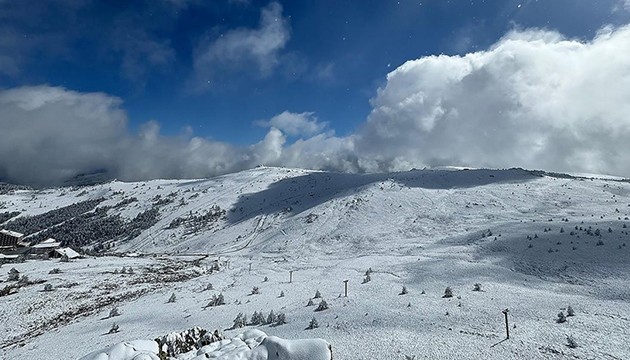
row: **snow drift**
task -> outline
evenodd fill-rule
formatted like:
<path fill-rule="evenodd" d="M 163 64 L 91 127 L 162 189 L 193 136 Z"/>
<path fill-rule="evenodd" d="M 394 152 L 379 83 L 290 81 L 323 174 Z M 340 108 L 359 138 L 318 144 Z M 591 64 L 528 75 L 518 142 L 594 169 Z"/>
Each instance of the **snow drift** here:
<path fill-rule="evenodd" d="M 268 336 L 262 331 L 255 329 L 251 329 L 231 339 L 220 340 L 177 356 L 181 360 L 200 360 L 210 358 L 220 360 L 332 360 L 332 353 L 331 346 L 324 339 L 309 339 L 287 340 L 274 336 Z M 159 346 L 156 341 L 144 340 L 136 340 L 116 344 L 102 350 L 97 351 L 85 356 L 79 360 L 159 360 Z"/>

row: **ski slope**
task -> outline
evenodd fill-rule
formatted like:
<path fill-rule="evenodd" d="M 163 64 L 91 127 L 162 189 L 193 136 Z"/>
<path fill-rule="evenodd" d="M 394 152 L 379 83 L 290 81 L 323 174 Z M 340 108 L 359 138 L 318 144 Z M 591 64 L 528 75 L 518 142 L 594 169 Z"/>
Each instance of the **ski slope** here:
<path fill-rule="evenodd" d="M 628 345 L 630 300 L 628 248 L 630 241 L 630 183 L 618 178 L 579 177 L 522 170 L 456 169 L 421 170 L 399 173 L 362 175 L 263 167 L 207 180 L 158 180 L 135 183 L 113 182 L 89 187 L 18 191 L 0 196 L 5 211 L 22 211 L 21 216 L 39 214 L 83 200 L 105 197 L 99 206 L 112 206 L 134 196 L 138 201 L 107 211 L 129 219 L 154 205 L 156 196 L 174 200 L 159 207 L 159 221 L 132 239 L 113 243 L 111 252 L 147 254 L 139 257 L 91 257 L 62 265 L 55 260 L 1 266 L 4 273 L 13 267 L 32 278 L 46 279 L 56 288 L 69 282 L 79 285 L 43 293 L 37 284 L 0 299 L 2 358 L 73 359 L 124 340 L 149 339 L 195 326 L 221 330 L 230 338 L 256 326 L 229 330 L 236 315 L 271 310 L 287 313 L 287 325 L 258 327 L 267 334 L 285 339 L 322 338 L 331 344 L 336 359 L 405 359 L 405 355 L 421 358 L 483 359 L 558 358 L 566 357 L 616 359 L 630 358 Z M 226 214 L 193 231 L 183 226 L 168 228 L 175 219 L 205 212 L 216 206 Z M 305 305 L 318 289 L 331 307 L 321 313 Z M 556 323 L 556 315 L 570 304 L 577 314 L 564 323 Z M 210 298 L 220 292 L 226 297 L 226 306 L 204 307 Z M 511 338 L 506 341 L 502 310 L 509 308 Z M 105 317 L 114 304 L 123 314 L 112 320 Z M 106 335 L 113 320 L 120 324 L 121 332 Z M 133 266 L 134 274 L 112 274 L 124 266 Z M 572 335 L 580 347 L 569 348 L 565 337 Z M 441 298 L 447 285 L 453 289 L 455 297 Z M 321 327 L 305 331 L 313 316 Z M 372 268 L 371 281 L 363 283 L 367 268 Z M 172 292 L 178 294 L 176 303 L 166 303 Z M 343 280 L 348 280 L 349 296 L 344 297 Z M 52 277 L 48 272 L 58 266 L 63 272 Z M 250 295 L 253 286 L 260 288 L 260 295 Z M 481 283 L 483 291 L 473 291 L 474 283 Z M 169 273 L 182 275 L 162 282 Z M 218 260 L 221 271 L 210 270 Z M 53 321 L 65 313 L 67 321 Z M 203 290 L 211 282 L 215 290 Z M 399 295 L 404 285 L 409 294 Z M 41 323 L 50 324 L 43 332 Z"/>

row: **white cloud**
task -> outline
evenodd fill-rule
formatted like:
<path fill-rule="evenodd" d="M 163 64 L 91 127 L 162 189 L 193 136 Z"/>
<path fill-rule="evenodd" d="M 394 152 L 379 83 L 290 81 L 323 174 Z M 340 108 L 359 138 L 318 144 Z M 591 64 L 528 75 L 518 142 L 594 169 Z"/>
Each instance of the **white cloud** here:
<path fill-rule="evenodd" d="M 258 28 L 254 29 L 241 28 L 228 31 L 212 42 L 205 41 L 200 44 L 194 56 L 195 77 L 198 83 L 203 83 L 215 76 L 219 70 L 245 66 L 253 64 L 262 76 L 268 76 L 278 64 L 279 52 L 284 48 L 290 37 L 290 30 L 288 20 L 282 16 L 282 6 L 276 1 L 261 9 L 260 23 Z"/>
<path fill-rule="evenodd" d="M 326 128 L 327 124 L 318 121 L 313 112 L 295 113 L 285 111 L 273 117 L 268 121 L 264 121 L 258 122 L 258 125 L 266 127 L 273 127 L 281 131 L 290 136 L 298 136 L 309 137 L 317 134 L 321 132 Z"/>
<path fill-rule="evenodd" d="M 126 124 L 127 118 L 120 99 L 101 93 L 86 94 L 50 86 L 25 87 L 0 91 L 0 127 L 4 136 L 0 146 L 0 178 L 22 183 L 53 184 L 77 174 L 107 168 L 111 175 L 126 180 L 206 177 L 249 168 L 260 164 L 346 171 L 389 171 L 436 165 L 463 165 L 481 167 L 522 167 L 551 170 L 617 174 L 630 177 L 630 114 L 630 26 L 617 29 L 609 27 L 600 31 L 594 39 L 584 42 L 565 38 L 555 32 L 532 30 L 511 32 L 487 50 L 460 56 L 430 56 L 407 62 L 389 74 L 386 83 L 371 101 L 373 108 L 367 120 L 356 133 L 346 137 L 337 137 L 311 113 L 284 112 L 263 123 L 271 129 L 260 142 L 243 147 L 192 136 L 191 130 L 180 136 L 162 136 L 157 122 L 146 123 L 137 134 L 131 133 Z M 292 142 L 286 137 L 300 137 Z"/>
<path fill-rule="evenodd" d="M 630 27 L 606 29 L 590 42 L 564 39 L 559 33 L 539 30 L 514 31 L 507 35 L 487 50 L 461 56 L 433 56 L 407 62 L 388 75 L 387 83 L 372 101 L 373 109 L 357 143 L 357 151 L 366 170 L 397 170 L 426 165 L 451 164 L 500 167 L 519 166 L 556 170 L 597 172 L 630 175 L 630 162 L 625 160 L 630 148 L 630 81 Z"/>

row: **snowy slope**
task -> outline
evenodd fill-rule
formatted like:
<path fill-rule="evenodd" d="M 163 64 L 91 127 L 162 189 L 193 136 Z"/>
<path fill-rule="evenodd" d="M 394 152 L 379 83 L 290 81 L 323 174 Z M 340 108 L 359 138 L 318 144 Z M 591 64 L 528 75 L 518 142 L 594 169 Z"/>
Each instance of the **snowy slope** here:
<path fill-rule="evenodd" d="M 594 179 L 519 170 L 421 170 L 402 173 L 358 175 L 275 168 L 260 168 L 213 179 L 189 181 L 160 180 L 138 183 L 113 182 L 89 187 L 23 191 L 0 196 L 5 211 L 22 211 L 21 216 L 39 214 L 80 201 L 105 197 L 98 207 L 118 205 L 122 200 L 134 197 L 138 200 L 107 211 L 129 219 L 156 205 L 160 211 L 157 223 L 130 240 L 116 240 L 115 251 L 167 254 L 157 258 L 89 258 L 65 265 L 52 261 L 31 261 L 14 267 L 32 278 L 48 279 L 56 287 L 70 281 L 80 285 L 45 294 L 37 284 L 0 299 L 2 322 L 8 324 L 1 334 L 3 356 L 9 359 L 32 358 L 76 358 L 119 341 L 154 337 L 196 326 L 222 330 L 234 337 L 244 329 L 227 330 L 238 313 L 250 315 L 255 311 L 281 311 L 287 314 L 288 325 L 261 328 L 268 334 L 288 339 L 320 337 L 331 343 L 337 359 L 404 359 L 406 355 L 422 358 L 540 358 L 572 356 L 583 358 L 630 358 L 628 345 L 630 304 L 628 246 L 630 239 L 630 183 L 614 178 Z M 42 304 L 49 303 L 76 309 L 71 296 L 100 306 L 40 331 L 37 324 L 60 316 Z M 112 322 L 105 318 L 113 303 L 121 308 L 120 333 L 105 335 Z M 166 283 L 149 277 L 157 268 L 190 274 Z M 331 308 L 317 313 L 305 303 L 319 289 Z M 185 219 L 206 214 L 213 208 L 226 211 L 208 222 L 188 227 Z M 499 343 L 505 336 L 502 309 L 510 308 L 511 340 Z M 555 322 L 557 314 L 571 304 L 577 315 L 560 324 Z M 217 293 L 224 293 L 227 304 L 221 307 L 203 307 Z M 111 275 L 111 270 L 132 265 L 136 271 L 131 275 Z M 92 290 L 109 282 L 120 285 L 106 294 Z M 566 346 L 566 335 L 572 335 L 580 346 L 574 349 Z M 304 330 L 313 316 L 319 321 L 319 329 Z M 54 267 L 63 267 L 63 273 L 50 279 L 47 273 Z M 441 298 L 447 285 L 454 289 L 455 298 Z M 208 270 L 219 257 L 222 265 L 220 272 Z M 98 302 L 104 296 L 121 296 L 115 302 Z M 349 279 L 349 297 L 343 297 L 343 283 Z M 366 269 L 372 268 L 371 281 L 363 284 Z M 178 294 L 176 303 L 166 303 L 172 292 Z M 261 295 L 249 295 L 254 285 L 260 288 Z M 185 218 L 180 226 L 170 227 L 177 218 Z M 474 283 L 481 283 L 483 291 L 472 291 Z M 404 284 L 410 293 L 398 296 Z M 203 290 L 210 281 L 216 290 Z M 63 345 L 76 338 L 73 348 Z M 288 282 L 290 269 L 294 271 L 292 283 Z M 154 205 L 169 196 L 172 201 Z"/>

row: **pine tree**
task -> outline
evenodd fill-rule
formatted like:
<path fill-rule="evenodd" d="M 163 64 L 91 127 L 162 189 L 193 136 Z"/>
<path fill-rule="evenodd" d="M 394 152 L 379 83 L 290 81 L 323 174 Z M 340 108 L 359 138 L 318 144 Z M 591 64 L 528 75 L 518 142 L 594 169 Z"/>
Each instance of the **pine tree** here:
<path fill-rule="evenodd" d="M 556 321 L 558 323 L 562 323 L 566 322 L 566 318 L 565 314 L 561 311 L 562 312 L 558 313 L 557 317 L 558 317 Z"/>
<path fill-rule="evenodd" d="M 176 294 L 174 293 L 173 292 L 171 296 L 167 302 L 168 303 L 174 303 L 176 300 Z"/>
<path fill-rule="evenodd" d="M 109 313 L 109 317 L 111 318 L 113 317 L 120 316 L 120 313 L 117 307 L 113 307 L 110 311 Z"/>
<path fill-rule="evenodd" d="M 316 320 L 314 316 L 310 321 L 308 326 L 307 329 L 314 329 L 319 327 L 317 320 Z"/>
<path fill-rule="evenodd" d="M 309 298 L 309 299 L 306 306 L 308 306 L 306 307 L 312 306 L 314 305 L 313 300 Z"/>
<path fill-rule="evenodd" d="M 567 308 L 567 316 L 575 316 L 575 313 L 573 308 L 569 305 Z"/>
<path fill-rule="evenodd" d="M 233 324 L 233 329 L 245 327 L 247 323 L 247 319 L 245 315 L 242 313 L 238 313 L 237 317 L 234 319 Z"/>
<path fill-rule="evenodd" d="M 322 299 L 318 306 L 315 310 L 316 311 L 323 311 L 329 309 L 329 307 L 327 303 L 324 299 Z"/>
<path fill-rule="evenodd" d="M 108 334 L 111 334 L 119 332 L 119 327 L 117 323 L 116 325 L 115 321 L 112 325 L 112 326 L 109 331 Z"/>
<path fill-rule="evenodd" d="M 321 298 L 321 294 L 319 290 L 316 290 L 316 292 L 314 298 L 315 299 Z"/>
<path fill-rule="evenodd" d="M 276 325 L 282 325 L 287 323 L 286 319 L 286 315 L 283 313 L 279 313 L 276 320 Z"/>
<path fill-rule="evenodd" d="M 453 297 L 453 292 L 451 288 L 452 287 L 446 287 L 446 288 L 444 292 L 443 298 L 449 298 Z"/>
<path fill-rule="evenodd" d="M 272 309 L 266 319 L 266 324 L 271 324 L 276 322 L 277 318 L 277 317 L 274 313 Z"/>
<path fill-rule="evenodd" d="M 404 287 L 403 285 L 401 293 L 398 295 L 404 295 L 408 294 L 408 291 L 405 285 Z"/>

